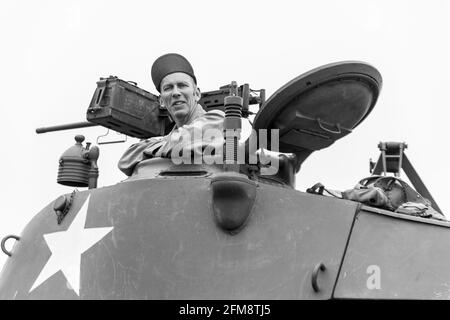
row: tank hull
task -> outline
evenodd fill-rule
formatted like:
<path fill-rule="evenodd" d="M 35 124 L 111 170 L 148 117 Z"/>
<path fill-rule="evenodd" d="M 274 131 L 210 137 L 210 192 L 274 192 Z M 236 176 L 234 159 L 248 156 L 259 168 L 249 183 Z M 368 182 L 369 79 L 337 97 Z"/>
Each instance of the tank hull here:
<path fill-rule="evenodd" d="M 256 299 L 408 298 L 449 298 L 444 284 L 450 283 L 450 259 L 443 254 L 450 243 L 450 234 L 447 223 L 407 217 L 362 206 L 355 202 L 304 193 L 285 187 L 258 182 L 255 202 L 244 228 L 235 234 L 222 230 L 214 219 L 211 179 L 204 177 L 168 177 L 123 182 L 113 186 L 76 193 L 72 206 L 62 223 L 58 225 L 52 202 L 30 221 L 15 244 L 0 276 L 0 299 Z"/>

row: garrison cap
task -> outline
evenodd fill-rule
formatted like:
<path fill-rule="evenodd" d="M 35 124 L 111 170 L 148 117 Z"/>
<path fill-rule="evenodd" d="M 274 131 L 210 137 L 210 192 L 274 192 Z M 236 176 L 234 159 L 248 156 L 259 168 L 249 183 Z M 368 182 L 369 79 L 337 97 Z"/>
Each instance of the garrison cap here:
<path fill-rule="evenodd" d="M 160 85 L 163 78 L 168 75 L 174 73 L 179 72 L 186 73 L 194 79 L 195 84 L 197 84 L 196 78 L 194 74 L 194 70 L 188 60 L 184 57 L 178 54 L 174 53 L 170 53 L 162 56 L 155 60 L 152 66 L 151 73 L 152 79 L 156 88 L 160 93 Z"/>

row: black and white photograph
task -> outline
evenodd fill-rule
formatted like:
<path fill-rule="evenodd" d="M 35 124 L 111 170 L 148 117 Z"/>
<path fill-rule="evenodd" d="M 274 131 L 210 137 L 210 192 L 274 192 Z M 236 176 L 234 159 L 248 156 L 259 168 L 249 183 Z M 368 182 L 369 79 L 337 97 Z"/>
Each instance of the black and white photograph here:
<path fill-rule="evenodd" d="M 269 317 L 275 310 L 272 300 L 450 300 L 450 205 L 447 201 L 450 153 L 448 146 L 450 67 L 450 1 L 325 0 L 313 1 L 191 1 L 21 0 L 0 2 L 1 135 L 3 144 L 0 162 L 4 179 L 0 191 L 0 300 L 175 300 L 181 303 L 169 311 L 179 319 L 200 318 Z"/>

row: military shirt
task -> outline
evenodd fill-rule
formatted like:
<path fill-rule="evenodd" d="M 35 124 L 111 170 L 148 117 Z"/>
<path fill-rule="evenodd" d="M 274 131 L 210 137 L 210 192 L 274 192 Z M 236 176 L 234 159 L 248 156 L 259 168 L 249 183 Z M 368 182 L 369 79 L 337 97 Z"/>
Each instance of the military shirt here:
<path fill-rule="evenodd" d="M 205 137 L 205 132 L 209 129 L 215 129 L 222 133 L 223 129 L 224 112 L 219 110 L 213 110 L 206 112 L 198 103 L 190 115 L 188 121 L 182 126 L 178 128 L 176 125 L 168 135 L 159 137 L 153 137 L 139 142 L 130 146 L 121 157 L 118 164 L 119 169 L 127 175 L 131 176 L 136 165 L 142 161 L 155 157 L 170 158 L 173 149 L 177 146 L 178 148 L 183 147 L 191 149 L 192 152 L 202 152 L 204 147 L 213 143 L 214 137 Z M 194 130 L 203 134 L 192 141 L 187 141 L 181 138 L 187 135 L 191 137 L 195 137 Z"/>

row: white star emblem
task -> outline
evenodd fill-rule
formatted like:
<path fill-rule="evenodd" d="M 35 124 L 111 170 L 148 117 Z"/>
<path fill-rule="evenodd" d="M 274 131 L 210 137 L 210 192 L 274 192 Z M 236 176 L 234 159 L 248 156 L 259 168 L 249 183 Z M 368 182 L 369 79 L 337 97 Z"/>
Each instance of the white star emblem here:
<path fill-rule="evenodd" d="M 70 285 L 79 297 L 81 260 L 81 254 L 85 252 L 112 230 L 114 227 L 90 228 L 85 230 L 87 211 L 90 194 L 75 218 L 72 222 L 68 230 L 48 234 L 44 234 L 44 238 L 51 251 L 52 255 L 31 287 L 30 292 L 51 276 L 60 270 L 62 271 Z"/>

